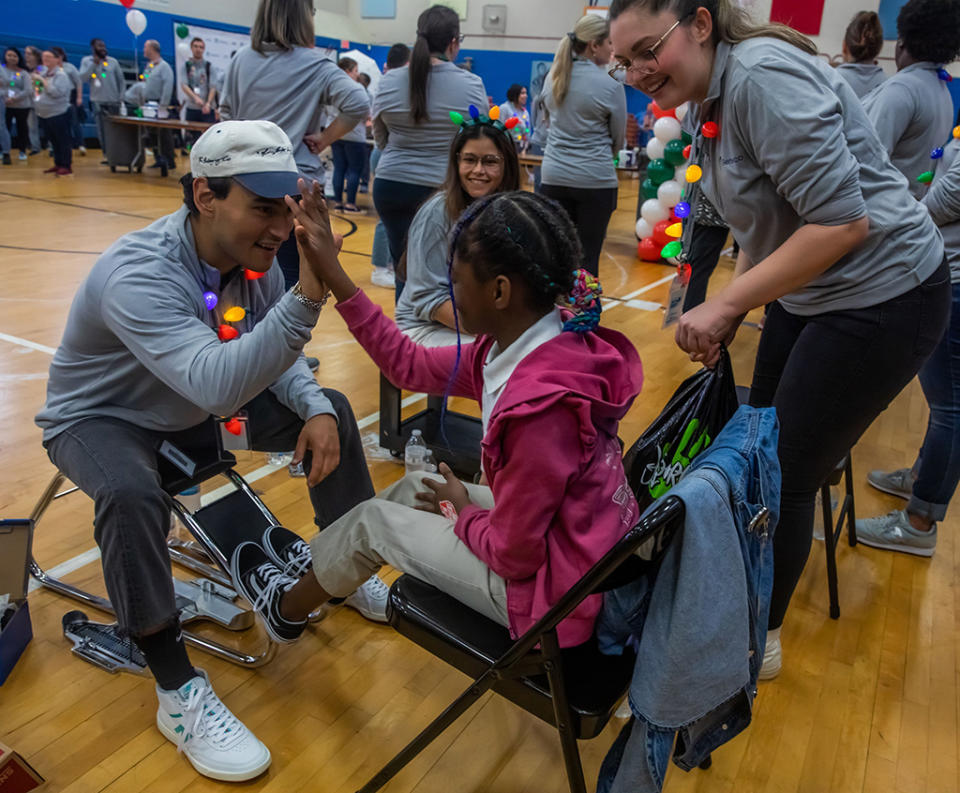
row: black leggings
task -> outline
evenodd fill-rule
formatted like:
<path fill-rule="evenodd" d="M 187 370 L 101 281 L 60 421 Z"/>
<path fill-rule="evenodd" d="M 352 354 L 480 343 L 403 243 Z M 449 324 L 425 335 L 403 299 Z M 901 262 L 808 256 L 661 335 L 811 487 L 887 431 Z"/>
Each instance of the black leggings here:
<path fill-rule="evenodd" d="M 913 378 L 938 343 L 947 326 L 951 303 L 950 273 L 945 262 L 926 281 L 905 294 L 870 308 L 837 311 L 813 316 L 800 316 L 789 313 L 777 301 L 770 305 L 757 354 L 750 399 L 754 407 L 776 407 L 780 425 L 778 454 L 783 473 L 779 523 L 774 536 L 774 583 L 768 627 L 781 627 L 789 602 L 802 573 L 811 547 L 815 495 L 841 458 L 855 445 L 872 422 Z"/>
<path fill-rule="evenodd" d="M 12 137 L 12 148 L 16 148 L 25 153 L 29 148 L 29 136 L 28 121 L 30 110 L 29 108 L 14 108 L 6 107 L 5 120 L 6 126 Z M 13 136 L 12 129 L 14 122 L 16 123 L 16 137 Z"/>
<path fill-rule="evenodd" d="M 391 259 L 395 264 L 399 263 L 406 248 L 408 231 L 419 208 L 437 189 L 436 187 L 407 183 L 376 177 L 374 181 L 373 194 L 374 204 L 387 236 Z M 396 278 L 396 298 L 398 301 L 403 288 L 404 282 Z"/>
<path fill-rule="evenodd" d="M 539 191 L 543 195 L 556 201 L 565 209 L 577 230 L 584 252 L 583 267 L 598 276 L 599 259 L 609 220 L 617 206 L 618 188 L 584 189 L 542 184 Z"/>

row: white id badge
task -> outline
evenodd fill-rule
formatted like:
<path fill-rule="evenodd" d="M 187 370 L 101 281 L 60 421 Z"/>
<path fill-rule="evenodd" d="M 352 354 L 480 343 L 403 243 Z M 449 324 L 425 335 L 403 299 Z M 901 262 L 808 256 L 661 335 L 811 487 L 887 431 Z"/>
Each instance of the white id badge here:
<path fill-rule="evenodd" d="M 670 284 L 669 296 L 662 327 L 664 329 L 677 323 L 683 312 L 683 307 L 689 284 L 691 268 L 689 263 L 684 262 L 677 267 L 677 274 Z"/>
<path fill-rule="evenodd" d="M 100 78 L 96 78 L 93 83 L 94 87 L 98 88 L 102 87 L 102 82 Z"/>
<path fill-rule="evenodd" d="M 13 99 L 16 95 L 16 91 L 14 89 L 10 88 L 9 90 L 8 88 L 8 97 Z"/>
<path fill-rule="evenodd" d="M 234 416 L 216 419 L 220 432 L 222 448 L 230 451 L 251 449 L 248 430 L 248 417 L 246 411 L 240 411 Z"/>

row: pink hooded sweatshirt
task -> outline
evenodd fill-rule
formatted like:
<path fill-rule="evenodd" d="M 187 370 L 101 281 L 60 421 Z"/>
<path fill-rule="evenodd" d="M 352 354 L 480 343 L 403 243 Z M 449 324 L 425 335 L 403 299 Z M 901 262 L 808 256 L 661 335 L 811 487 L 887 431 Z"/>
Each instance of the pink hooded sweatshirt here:
<path fill-rule="evenodd" d="M 511 636 L 523 634 L 633 526 L 639 516 L 636 501 L 626 481 L 617 437 L 618 425 L 641 388 L 642 368 L 637 351 L 625 336 L 608 328 L 586 333 L 565 332 L 536 348 L 517 365 L 494 408 L 482 444 L 482 464 L 496 505 L 491 510 L 469 505 L 460 513 L 454 532 L 478 558 L 505 580 Z M 400 388 L 436 394 L 445 393 L 456 361 L 457 347 L 423 348 L 406 337 L 361 290 L 336 306 L 352 333 L 389 380 Z M 483 336 L 462 348 L 461 362 L 449 393 L 481 401 L 483 387 L 483 365 L 494 338 Z M 561 647 L 575 646 L 590 639 L 603 596 L 593 594 L 557 627 Z"/>

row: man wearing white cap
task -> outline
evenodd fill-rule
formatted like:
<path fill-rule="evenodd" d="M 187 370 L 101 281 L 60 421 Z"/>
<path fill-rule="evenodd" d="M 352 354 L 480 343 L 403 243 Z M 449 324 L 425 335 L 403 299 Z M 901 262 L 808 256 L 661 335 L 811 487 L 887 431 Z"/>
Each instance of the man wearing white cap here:
<path fill-rule="evenodd" d="M 264 451 L 296 450 L 295 459 L 303 459 L 317 524 L 321 529 L 374 493 L 354 415 L 344 395 L 316 384 L 301 351 L 317 321 L 326 290 L 301 256 L 300 282 L 286 294 L 274 255 L 295 224 L 283 197 L 300 195 L 301 210 L 314 218 L 325 214 L 321 187 L 300 180 L 288 137 L 268 121 L 228 121 L 209 128 L 191 149 L 191 173 L 183 177 L 184 207 L 147 227 L 123 236 L 99 258 L 76 293 L 60 345 L 51 364 L 46 403 L 36 418 L 50 458 L 65 475 L 95 501 L 95 538 L 101 550 L 106 586 L 120 626 L 140 646 L 157 681 L 159 730 L 179 747 L 199 772 L 216 779 L 239 781 L 256 777 L 270 765 L 270 751 L 218 700 L 205 673 L 191 666 L 181 637 L 165 539 L 169 528 L 170 500 L 160 486 L 157 451 L 164 439 L 185 451 L 196 445 L 197 427 L 213 416 L 229 417 L 245 409 L 252 448 Z M 346 601 L 370 619 L 384 620 L 386 587 L 374 577 Z M 278 528 L 269 550 L 279 560 L 301 558 L 305 544 L 294 533 Z"/>

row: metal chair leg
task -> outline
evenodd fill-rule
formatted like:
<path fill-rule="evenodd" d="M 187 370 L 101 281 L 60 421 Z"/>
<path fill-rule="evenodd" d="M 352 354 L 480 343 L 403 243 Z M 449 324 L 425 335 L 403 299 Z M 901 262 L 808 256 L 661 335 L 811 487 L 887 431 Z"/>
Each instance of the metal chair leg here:
<path fill-rule="evenodd" d="M 829 599 L 829 612 L 831 618 L 838 619 L 840 612 L 839 608 L 838 587 L 836 564 L 836 535 L 834 529 L 833 511 L 831 505 L 831 497 L 829 485 L 824 485 L 821 491 L 821 505 L 822 509 Z"/>
<path fill-rule="evenodd" d="M 560 651 L 555 628 L 544 635 L 542 641 L 542 650 L 545 660 L 545 666 L 550 685 L 556 725 L 560 740 L 570 793 L 586 793 L 586 786 L 573 723 L 573 719 L 566 692 L 560 662 Z"/>

